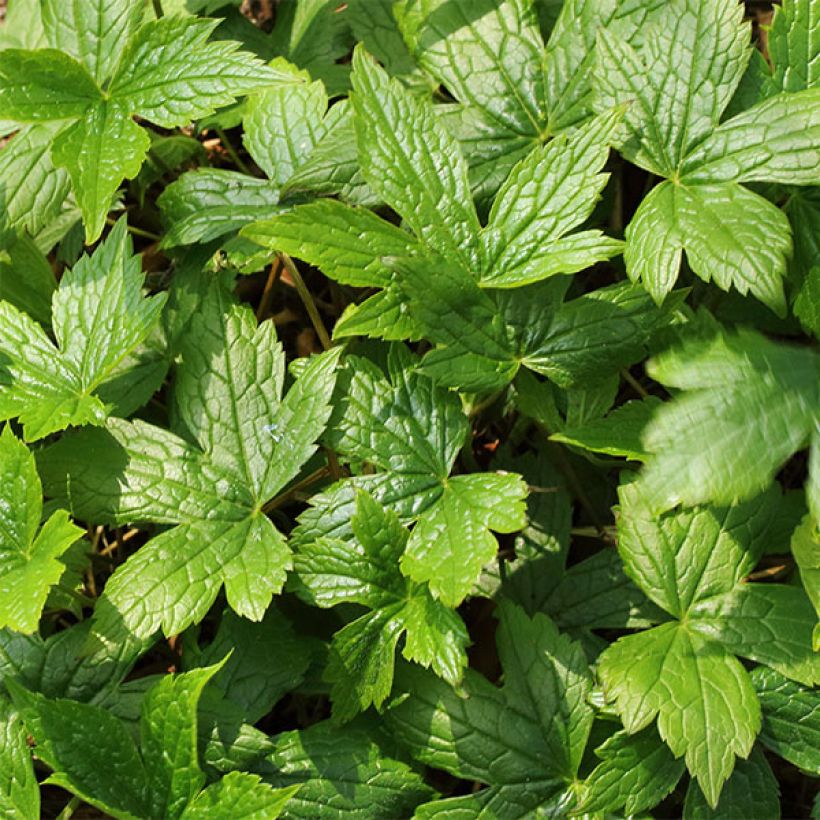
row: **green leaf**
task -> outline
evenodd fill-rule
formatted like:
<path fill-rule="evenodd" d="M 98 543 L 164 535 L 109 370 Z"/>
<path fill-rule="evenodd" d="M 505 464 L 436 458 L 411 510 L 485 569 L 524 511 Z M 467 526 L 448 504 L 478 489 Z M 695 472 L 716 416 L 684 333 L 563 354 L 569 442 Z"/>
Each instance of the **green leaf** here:
<path fill-rule="evenodd" d="M 113 196 L 124 179 L 134 178 L 139 172 L 150 145 L 148 133 L 129 118 L 126 110 L 117 100 L 100 102 L 89 108 L 81 119 L 61 132 L 55 139 L 52 154 L 55 165 L 66 170 L 71 178 L 72 187 L 82 213 L 88 243 L 96 241 L 102 233 Z"/>
<path fill-rule="evenodd" d="M 779 467 L 796 451 L 807 445 L 820 401 L 817 394 L 817 355 L 812 351 L 771 342 L 756 333 L 744 329 L 733 333 L 721 332 L 700 340 L 692 339 L 651 360 L 648 371 L 657 381 L 684 392 L 657 410 L 642 439 L 651 456 L 641 478 L 655 511 L 668 509 L 679 503 L 694 504 L 710 501 L 721 504 L 752 496 L 768 486 Z"/>
<path fill-rule="evenodd" d="M 774 66 L 773 79 L 776 86 L 784 91 L 794 92 L 807 88 L 816 88 L 820 83 L 820 38 L 818 34 L 816 0 L 787 0 L 774 9 L 774 17 L 767 36 L 768 53 Z"/>
<path fill-rule="evenodd" d="M 86 69 L 65 53 L 54 49 L 41 49 L 33 51 L 10 48 L 0 51 L 0 117 L 20 122 L 40 122 L 82 117 L 88 108 L 102 101 L 102 93 Z"/>
<path fill-rule="evenodd" d="M 764 755 L 759 749 L 755 748 L 747 760 L 739 760 L 731 776 L 725 785 L 717 806 L 711 807 L 700 790 L 692 780 L 686 794 L 683 814 L 684 820 L 699 820 L 719 818 L 751 817 L 755 816 L 780 818 L 780 792 L 777 781 Z"/>
<path fill-rule="evenodd" d="M 148 816 L 177 818 L 185 815 L 185 808 L 194 798 L 205 783 L 205 775 L 200 769 L 197 750 L 197 708 L 203 688 L 219 669 L 220 664 L 177 675 L 165 675 L 151 688 L 143 701 L 140 722 L 140 745 L 147 778 Z"/>
<path fill-rule="evenodd" d="M 407 633 L 402 655 L 434 670 L 436 674 L 453 684 L 457 683 L 467 662 L 465 650 L 468 638 L 464 625 L 456 614 L 432 598 L 427 588 L 404 578 L 399 570 L 399 561 L 407 545 L 408 535 L 395 514 L 384 509 L 370 496 L 360 491 L 356 498 L 356 509 L 351 525 L 356 540 L 351 542 L 319 540 L 301 547 L 295 559 L 295 568 L 311 603 L 325 608 L 352 601 L 372 610 L 348 624 L 335 634 L 331 647 L 331 656 L 326 675 L 333 684 L 334 717 L 344 720 L 373 704 L 379 709 L 390 692 L 393 678 L 393 658 L 400 635 Z"/>
<path fill-rule="evenodd" d="M 65 510 L 58 510 L 39 528 L 42 512 L 42 489 L 33 458 L 27 447 L 14 436 L 7 424 L 0 436 L 0 485 L 2 492 L 0 519 L 0 625 L 31 634 L 37 630 L 41 613 L 51 587 L 58 582 L 65 569 L 59 558 L 83 534 L 83 530 L 71 523 Z"/>
<path fill-rule="evenodd" d="M 721 124 L 686 157 L 680 170 L 684 182 L 742 181 L 760 181 L 799 185 L 817 184 L 820 180 L 820 172 L 817 168 L 817 144 L 820 137 L 820 88 L 791 93 L 784 93 L 771 97 Z"/>
<path fill-rule="evenodd" d="M 263 760 L 251 765 L 252 770 L 259 773 L 267 783 L 279 788 L 302 784 L 287 806 L 287 816 L 299 820 L 333 820 L 341 814 L 358 815 L 365 814 L 374 820 L 390 820 L 411 815 L 418 804 L 431 798 L 435 792 L 408 765 L 386 757 L 365 734 L 349 727 L 339 728 L 322 721 L 305 730 L 282 733 L 275 738 L 275 750 Z"/>
<path fill-rule="evenodd" d="M 278 71 L 291 72 L 291 83 L 282 83 L 251 96 L 246 100 L 243 121 L 243 142 L 250 155 L 272 182 L 280 187 L 285 184 L 309 156 L 323 134 L 322 121 L 328 106 L 328 97 L 322 82 L 310 82 L 308 76 L 281 60 L 276 60 L 271 65 Z"/>
<path fill-rule="evenodd" d="M 107 410 L 94 392 L 114 375 L 116 368 L 147 336 L 157 321 L 165 299 L 162 295 L 144 298 L 141 293 L 143 277 L 138 256 L 133 256 L 124 218 L 91 257 L 84 257 L 63 278 L 53 300 L 53 325 L 58 347 L 54 345 L 39 325 L 7 303 L 0 303 L 0 351 L 6 358 L 2 380 L 8 386 L 0 398 L 0 418 L 20 417 L 27 440 L 32 441 L 69 426 L 88 423 L 102 424 Z"/>
<path fill-rule="evenodd" d="M 798 568 L 803 587 L 813 605 L 817 619 L 820 619 L 820 536 L 816 524 L 811 515 L 806 515 L 793 533 L 791 541 L 791 550 Z M 820 630 L 815 622 L 815 630 L 814 648 L 817 649 Z"/>
<path fill-rule="evenodd" d="M 73 57 L 85 66 L 99 85 L 109 78 L 117 61 L 123 43 L 128 41 L 141 21 L 144 10 L 139 0 L 93 0 L 76 3 L 66 3 L 59 0 L 46 0 L 42 5 L 42 18 L 46 36 L 50 44 Z"/>
<path fill-rule="evenodd" d="M 270 250 L 284 252 L 317 267 L 330 278 L 340 283 L 357 287 L 388 287 L 392 277 L 392 270 L 383 262 L 383 257 L 404 257 L 413 253 L 416 243 L 411 235 L 382 219 L 369 210 L 362 208 L 352 208 L 332 199 L 322 199 L 315 202 L 298 206 L 287 212 L 263 221 L 258 221 L 242 230 L 242 235 Z M 321 234 L 317 235 L 316 225 L 322 225 Z"/>
<path fill-rule="evenodd" d="M 475 797 L 489 814 L 502 810 L 505 817 L 533 816 L 538 807 L 548 805 L 575 779 L 592 721 L 592 711 L 585 699 L 591 688 L 591 679 L 582 648 L 561 635 L 547 617 L 538 613 L 532 620 L 514 605 L 506 604 L 501 608 L 501 626 L 497 637 L 504 674 L 504 685 L 500 690 L 476 673 L 468 670 L 462 689 L 456 691 L 430 674 L 411 668 L 404 669 L 398 681 L 404 694 L 396 699 L 385 715 L 388 727 L 419 761 L 467 780 L 476 780 L 489 786 Z M 440 810 L 454 810 L 458 804 L 444 800 Z"/>
<path fill-rule="evenodd" d="M 561 273 L 573 273 L 616 255 L 620 250 L 620 243 L 605 237 L 598 230 L 566 235 L 589 217 L 609 176 L 600 172 L 608 156 L 608 147 L 623 112 L 616 110 L 587 124 L 569 137 L 559 137 L 534 150 L 515 166 L 494 200 L 487 227 L 482 233 L 484 271 L 481 277 L 482 285 L 496 287 L 515 287 Z"/>
<path fill-rule="evenodd" d="M 126 726 L 105 709 L 71 700 L 51 700 L 25 689 L 13 680 L 4 682 L 23 718 L 26 729 L 36 743 L 37 756 L 54 771 L 49 781 L 68 790 L 102 811 L 123 818 L 147 817 L 148 809 L 146 791 L 147 779 L 142 760 Z"/>
<path fill-rule="evenodd" d="M 34 773 L 31 756 L 27 744 L 27 733 L 18 714 L 7 700 L 0 698 L 0 769 L 3 773 L 0 779 L 0 812 L 6 817 L 24 820 L 37 820 L 40 816 L 40 800 L 39 785 Z"/>
<path fill-rule="evenodd" d="M 725 291 L 733 287 L 742 294 L 751 293 L 779 315 L 785 315 L 786 306 L 782 283 L 791 249 L 791 234 L 788 220 L 782 211 L 762 197 L 734 182 L 690 184 L 688 180 L 681 184 L 665 181 L 658 186 L 642 201 L 625 234 L 627 243 L 624 253 L 628 274 L 633 281 L 640 280 L 659 304 L 676 283 L 683 249 L 693 272 L 705 281 L 711 281 Z"/>
<path fill-rule="evenodd" d="M 657 716 L 659 733 L 676 757 L 684 755 L 688 769 L 703 791 L 710 805 L 716 806 L 723 784 L 732 772 L 736 756 L 747 757 L 760 727 L 760 708 L 748 675 L 741 664 L 718 644 L 708 640 L 680 623 L 668 623 L 647 631 L 621 638 L 606 649 L 599 659 L 599 673 L 607 695 L 614 699 L 627 732 L 634 733 L 649 725 Z"/>
<path fill-rule="evenodd" d="M 317 449 L 316 442 L 329 416 L 339 350 L 312 359 L 283 399 L 284 357 L 271 322 L 257 327 L 251 310 L 238 305 L 215 281 L 182 342 L 183 361 L 177 372 L 173 400 L 178 426 L 188 441 L 149 424 L 114 424 L 88 435 L 65 439 L 45 457 L 51 487 L 90 519 L 155 521 L 180 525 L 153 538 L 114 572 L 95 611 L 95 629 L 99 636 L 119 636 L 124 628 L 145 637 L 160 628 L 173 635 L 204 616 L 224 582 L 228 603 L 239 614 L 258 621 L 284 582 L 291 560 L 285 538 L 262 512 L 262 507 L 294 478 Z M 94 468 L 85 456 L 89 449 L 110 453 L 117 470 Z"/>
<path fill-rule="evenodd" d="M 467 180 L 467 169 L 457 145 L 438 121 L 430 105 L 412 96 L 397 80 L 391 79 L 359 45 L 353 60 L 353 106 L 360 163 L 366 179 L 375 192 L 397 211 L 421 240 L 447 260 L 469 264 L 477 258 L 476 238 L 480 227 Z"/>
<path fill-rule="evenodd" d="M 731 592 L 699 603 L 690 612 L 692 629 L 719 641 L 733 653 L 770 666 L 791 678 L 808 685 L 813 685 L 820 681 L 820 657 L 812 651 L 812 631 L 816 618 L 811 604 L 801 588 L 777 584 L 744 584 Z"/>
<path fill-rule="evenodd" d="M 453 607 L 468 595 L 483 566 L 497 551 L 496 541 L 489 531 L 513 532 L 523 524 L 525 485 L 517 475 L 489 474 L 448 477 L 466 433 L 467 423 L 458 399 L 413 370 L 413 361 L 396 355 L 391 366 L 392 382 L 364 360 L 354 360 L 356 366 L 334 436 L 334 447 L 346 460 L 373 464 L 377 474 L 356 476 L 350 483 L 367 490 L 383 505 L 395 510 L 400 516 L 417 522 L 401 562 L 403 571 L 420 584 L 427 582 L 434 597 Z M 336 532 L 326 532 L 329 537 L 342 537 Z"/>
<path fill-rule="evenodd" d="M 300 787 L 296 786 L 275 790 L 264 784 L 258 776 L 238 771 L 229 773 L 219 781 L 208 786 L 189 804 L 181 816 L 185 820 L 205 820 L 241 818 L 249 820 L 273 820 L 281 815 L 287 808 L 287 804 Z"/>
<path fill-rule="evenodd" d="M 164 128 L 178 127 L 213 113 L 217 108 L 231 103 L 239 96 L 262 86 L 288 78 L 287 73 L 275 70 L 264 65 L 250 54 L 238 50 L 238 44 L 227 41 L 207 41 L 218 21 L 189 17 L 165 17 L 143 25 L 126 47 L 108 89 L 110 96 L 129 112 L 140 116 Z"/>
<path fill-rule="evenodd" d="M 652 600 L 676 618 L 694 617 L 698 602 L 707 606 L 733 590 L 752 569 L 764 551 L 775 516 L 780 494 L 774 489 L 742 504 L 723 508 L 705 507 L 686 508 L 656 517 L 649 503 L 645 485 L 639 481 L 619 486 L 618 549 L 628 574 Z"/>
<path fill-rule="evenodd" d="M 621 731 L 614 734 L 594 752 L 602 760 L 584 781 L 583 810 L 590 813 L 603 812 L 617 812 L 622 809 L 626 815 L 638 814 L 654 807 L 673 790 L 684 771 L 684 761 L 674 757 L 667 746 L 662 743 L 653 729 L 646 729 L 634 735 Z"/>
<path fill-rule="evenodd" d="M 8 302 L 27 313 L 37 321 L 46 324 L 50 322 L 52 297 L 57 286 L 56 278 L 47 258 L 27 234 L 18 234 L 8 233 L 3 243 L 5 247 L 0 253 L 0 299 Z"/>
<path fill-rule="evenodd" d="M 576 427 L 567 427 L 560 432 L 550 435 L 551 439 L 593 452 L 622 457 L 637 461 L 644 461 L 648 456 L 642 444 L 641 439 L 644 429 L 652 418 L 655 411 L 663 403 L 657 397 L 649 396 L 642 400 L 632 400 L 619 407 L 603 418 L 597 419 Z"/>
<path fill-rule="evenodd" d="M 270 182 L 233 171 L 221 169 L 203 168 L 185 173 L 163 190 L 157 201 L 167 229 L 161 241 L 163 248 L 208 241 L 232 232 L 254 220 L 269 216 L 280 210 L 278 187 Z"/>
<path fill-rule="evenodd" d="M 51 157 L 50 146 L 61 125 L 42 123 L 22 128 L 0 152 L 0 206 L 8 226 L 26 228 L 33 234 L 39 232 L 58 212 L 69 191 L 69 178 L 65 171 L 56 167 Z"/>
<path fill-rule="evenodd" d="M 820 777 L 820 701 L 815 690 L 801 686 L 772 669 L 760 666 L 752 671 L 751 676 L 758 695 L 763 715 L 763 723 L 759 740 L 775 753 L 802 769 Z"/>

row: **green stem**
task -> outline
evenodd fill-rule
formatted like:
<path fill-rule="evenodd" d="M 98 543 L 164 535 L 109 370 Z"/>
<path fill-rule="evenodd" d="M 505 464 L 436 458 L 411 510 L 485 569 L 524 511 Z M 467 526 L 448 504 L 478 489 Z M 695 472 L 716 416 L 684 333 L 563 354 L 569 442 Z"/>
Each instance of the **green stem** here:
<path fill-rule="evenodd" d="M 161 3 L 161 0 L 152 0 L 154 12 L 156 17 L 159 18 L 163 17 L 163 11 Z"/>
<path fill-rule="evenodd" d="M 233 145 L 222 128 L 216 127 L 214 129 L 222 144 L 232 161 L 241 172 L 248 175 L 252 175 L 248 167 L 240 157 Z"/>
<path fill-rule="evenodd" d="M 649 395 L 648 391 L 636 380 L 628 370 L 624 368 L 621 370 L 621 374 L 625 381 L 643 398 L 647 398 Z"/>
<path fill-rule="evenodd" d="M 127 227 L 128 232 L 134 235 L 156 242 L 160 241 L 161 236 L 152 232 L 128 224 Z M 116 224 L 116 220 L 109 217 L 105 220 L 107 225 L 112 226 Z"/>
<path fill-rule="evenodd" d="M 69 820 L 72 816 L 75 810 L 80 806 L 82 801 L 78 796 L 73 796 L 56 818 L 56 820 Z"/>
<path fill-rule="evenodd" d="M 285 253 L 279 253 L 278 256 L 292 280 L 307 312 L 323 348 L 327 350 L 333 346 L 331 339 L 319 313 L 318 309 L 301 275 L 290 256 Z"/>

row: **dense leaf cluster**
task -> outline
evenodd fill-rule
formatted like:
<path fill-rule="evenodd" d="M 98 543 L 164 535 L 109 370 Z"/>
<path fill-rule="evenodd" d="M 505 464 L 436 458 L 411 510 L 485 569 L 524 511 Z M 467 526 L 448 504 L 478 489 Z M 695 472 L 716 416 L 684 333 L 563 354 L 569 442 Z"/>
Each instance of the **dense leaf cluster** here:
<path fill-rule="evenodd" d="M 274 4 L 202 0 L 9 0 L 0 36 L 0 557 L 0 816 L 68 818 L 81 801 L 114 818 L 487 818 L 655 816 L 772 818 L 820 814 L 813 796 L 820 773 L 820 275 L 820 0 L 787 0 L 752 19 L 737 0 L 295 0 Z"/>

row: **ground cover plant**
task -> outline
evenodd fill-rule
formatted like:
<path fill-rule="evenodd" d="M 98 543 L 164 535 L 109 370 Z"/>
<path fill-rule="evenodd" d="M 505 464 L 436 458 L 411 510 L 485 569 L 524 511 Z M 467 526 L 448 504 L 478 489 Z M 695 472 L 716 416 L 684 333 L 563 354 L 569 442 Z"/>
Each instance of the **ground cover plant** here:
<path fill-rule="evenodd" d="M 820 1 L 740 2 L 729 0 L 7 0 L 0 36 L 0 817 L 241 818 L 820 817 L 820 353 Z"/>

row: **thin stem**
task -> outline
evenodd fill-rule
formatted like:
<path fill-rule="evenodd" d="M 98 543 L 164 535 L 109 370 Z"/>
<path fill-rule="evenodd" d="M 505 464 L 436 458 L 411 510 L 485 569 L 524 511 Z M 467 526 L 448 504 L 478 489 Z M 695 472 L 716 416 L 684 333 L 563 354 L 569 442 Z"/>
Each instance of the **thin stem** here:
<path fill-rule="evenodd" d="M 216 127 L 214 129 L 225 149 L 233 162 L 239 170 L 248 175 L 252 175 L 250 170 L 241 158 L 225 133 L 223 129 Z"/>
<path fill-rule="evenodd" d="M 283 266 L 290 276 L 303 303 L 323 348 L 328 351 L 332 346 L 332 342 L 314 301 L 300 273 L 289 255 L 280 252 L 276 255 L 281 259 Z"/>
<path fill-rule="evenodd" d="M 93 607 L 95 604 L 95 600 L 70 588 L 58 583 L 57 588 L 61 591 L 74 598 L 84 606 Z"/>
<path fill-rule="evenodd" d="M 330 475 L 331 471 L 330 467 L 326 465 L 316 470 L 294 485 L 286 491 L 277 496 L 262 506 L 262 512 L 267 514 L 278 508 L 291 499 L 298 493 L 321 479 Z"/>
<path fill-rule="evenodd" d="M 636 380 L 628 370 L 624 368 L 621 370 L 621 374 L 624 379 L 642 398 L 646 398 L 650 395 L 646 389 Z"/>
<path fill-rule="evenodd" d="M 160 235 L 154 233 L 131 225 L 127 223 L 127 230 L 134 235 L 157 242 L 161 239 Z M 105 220 L 107 225 L 112 226 L 116 224 L 116 220 L 109 217 Z"/>
<path fill-rule="evenodd" d="M 82 801 L 79 797 L 75 796 L 71 798 L 71 799 L 57 816 L 56 820 L 69 820 L 73 815 L 76 809 L 80 806 Z"/>
<path fill-rule="evenodd" d="M 264 288 L 256 314 L 257 322 L 262 321 L 269 311 L 272 303 L 274 289 L 280 277 L 282 269 L 282 263 L 278 256 L 271 265 L 269 273 Z"/>
<path fill-rule="evenodd" d="M 159 18 L 163 17 L 163 8 L 162 10 L 161 0 L 152 0 L 153 7 L 156 17 Z"/>

